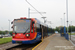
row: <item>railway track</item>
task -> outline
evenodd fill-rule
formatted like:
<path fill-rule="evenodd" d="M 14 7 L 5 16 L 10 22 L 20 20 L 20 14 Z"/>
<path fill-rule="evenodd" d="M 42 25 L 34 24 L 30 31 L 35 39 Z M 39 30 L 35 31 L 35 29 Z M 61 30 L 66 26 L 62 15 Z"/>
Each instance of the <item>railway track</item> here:
<path fill-rule="evenodd" d="M 23 44 L 16 46 L 15 46 L 11 48 L 5 49 L 8 50 L 32 50 L 32 48 L 33 48 L 38 44 L 41 42 L 40 40 L 40 42 L 33 44 Z"/>
<path fill-rule="evenodd" d="M 8 42 L 10 43 L 2 44 L 0 46 L 0 50 L 5 50 L 14 46 L 17 46 L 21 44 L 12 44 L 12 42 Z"/>

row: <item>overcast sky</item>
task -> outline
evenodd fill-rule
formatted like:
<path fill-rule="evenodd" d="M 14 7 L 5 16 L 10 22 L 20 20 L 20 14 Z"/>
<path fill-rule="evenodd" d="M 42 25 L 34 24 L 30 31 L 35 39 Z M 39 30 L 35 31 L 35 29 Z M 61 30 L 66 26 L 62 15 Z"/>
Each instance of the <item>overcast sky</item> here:
<path fill-rule="evenodd" d="M 8 30 L 9 28 L 9 23 L 8 18 L 11 22 L 12 21 L 15 19 L 22 17 L 28 17 L 28 8 L 32 9 L 29 11 L 32 12 L 37 12 L 24 0 L 0 0 L 0 30 Z M 54 24 L 51 24 L 51 27 L 55 28 L 56 26 L 60 26 L 61 24 L 61 17 L 62 19 L 62 25 L 64 25 L 64 13 L 66 13 L 66 0 L 28 0 L 28 2 L 32 4 L 39 12 L 46 12 L 46 14 L 41 14 L 46 17 L 47 17 L 46 20 L 49 21 L 50 21 Z M 69 18 L 68 16 L 69 20 L 69 22 L 70 24 L 72 20 L 72 25 L 75 25 L 75 0 L 68 0 L 68 10 L 69 8 L 68 12 Z M 30 14 L 31 19 L 32 18 L 36 18 L 43 22 L 43 19 L 40 17 L 43 17 L 39 14 L 38 13 L 34 14 Z M 66 20 L 67 18 L 65 14 L 65 27 L 67 24 L 66 25 Z M 46 23 L 46 24 L 50 25 L 47 23 Z M 12 26 L 11 23 L 10 25 Z"/>

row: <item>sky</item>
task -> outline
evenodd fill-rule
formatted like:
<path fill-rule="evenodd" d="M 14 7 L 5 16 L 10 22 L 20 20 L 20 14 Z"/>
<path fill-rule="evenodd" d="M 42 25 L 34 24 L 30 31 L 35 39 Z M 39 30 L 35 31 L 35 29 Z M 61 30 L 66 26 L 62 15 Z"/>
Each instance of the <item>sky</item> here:
<path fill-rule="evenodd" d="M 67 22 L 66 21 L 67 21 L 67 17 L 66 14 L 65 15 L 63 14 L 66 13 L 66 4 L 66 0 L 27 0 L 30 4 L 34 6 L 32 7 L 34 7 L 40 12 L 46 12 L 46 14 L 44 14 L 42 13 L 43 16 L 40 15 L 41 14 L 37 13 L 32 14 L 32 12 L 37 12 L 37 11 L 29 5 L 26 1 L 26 0 L 4 0 L 0 0 L 0 30 L 9 30 L 9 19 L 10 21 L 10 30 L 12 30 L 11 27 L 12 26 L 11 23 L 14 19 L 17 19 L 21 17 L 27 17 L 28 19 L 28 8 L 32 9 L 30 11 L 30 18 L 36 18 L 40 20 L 41 22 L 45 21 L 40 17 L 44 17 L 42 16 L 47 17 L 46 18 L 47 22 L 45 23 L 47 24 L 53 28 L 57 27 L 61 25 L 64 26 L 64 18 L 65 16 L 65 26 L 67 26 Z M 68 17 L 69 23 L 70 25 L 72 20 L 72 25 L 75 25 L 75 16 L 74 18 L 75 14 L 75 0 L 68 0 Z M 52 24 L 48 23 L 48 21 L 51 21 Z M 62 17 L 62 21 L 61 19 Z"/>

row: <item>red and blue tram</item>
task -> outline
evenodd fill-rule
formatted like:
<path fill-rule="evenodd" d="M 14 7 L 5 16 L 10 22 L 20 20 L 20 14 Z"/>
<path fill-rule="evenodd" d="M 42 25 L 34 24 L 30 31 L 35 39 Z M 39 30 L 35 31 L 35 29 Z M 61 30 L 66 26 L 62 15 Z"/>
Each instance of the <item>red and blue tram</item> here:
<path fill-rule="evenodd" d="M 15 19 L 14 18 L 13 22 L 10 22 L 13 24 L 12 29 L 13 29 L 12 38 L 12 43 L 16 43 L 27 44 L 31 44 L 41 41 L 41 39 L 49 35 L 47 33 L 47 28 L 48 28 L 46 24 L 40 22 L 38 19 L 34 18 L 27 18 L 23 17 L 25 18 Z"/>

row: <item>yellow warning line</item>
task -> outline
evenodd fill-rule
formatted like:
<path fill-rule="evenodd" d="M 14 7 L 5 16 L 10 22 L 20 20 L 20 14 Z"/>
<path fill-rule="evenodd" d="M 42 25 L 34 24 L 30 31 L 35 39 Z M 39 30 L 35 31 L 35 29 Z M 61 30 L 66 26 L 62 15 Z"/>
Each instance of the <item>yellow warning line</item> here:
<path fill-rule="evenodd" d="M 44 41 L 42 39 L 42 42 L 41 42 L 32 49 L 33 50 Z"/>
<path fill-rule="evenodd" d="M 44 41 L 42 39 L 42 42 L 41 42 L 32 49 L 33 50 Z M 54 34 L 49 38 L 51 38 L 56 34 Z"/>

